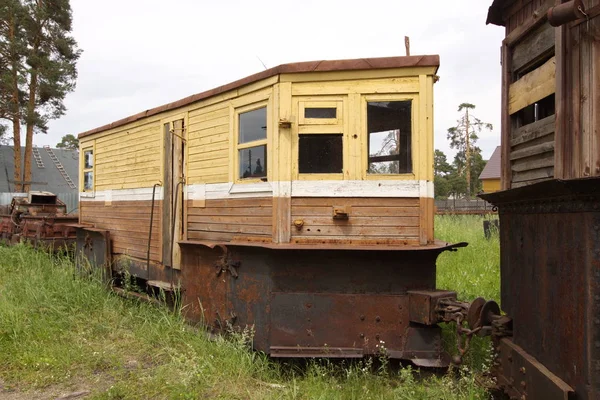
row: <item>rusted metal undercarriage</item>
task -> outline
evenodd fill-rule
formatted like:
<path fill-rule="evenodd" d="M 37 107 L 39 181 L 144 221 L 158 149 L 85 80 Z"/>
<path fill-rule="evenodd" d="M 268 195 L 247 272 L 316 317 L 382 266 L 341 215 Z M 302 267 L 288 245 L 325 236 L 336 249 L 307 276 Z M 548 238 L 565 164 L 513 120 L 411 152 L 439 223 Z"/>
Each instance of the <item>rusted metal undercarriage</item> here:
<path fill-rule="evenodd" d="M 24 240 L 35 245 L 42 245 L 51 249 L 67 248 L 75 244 L 76 230 L 72 225 L 78 222 L 78 216 L 67 215 L 66 205 L 53 194 L 46 192 L 32 192 L 24 197 L 15 197 L 6 209 L 4 214 L 0 214 L 0 238 L 11 243 L 17 243 Z"/>
<path fill-rule="evenodd" d="M 495 343 L 498 357 L 494 370 L 498 382 L 513 399 L 565 399 L 590 400 L 600 398 L 600 177 L 565 181 L 551 180 L 524 187 L 480 196 L 498 207 L 500 221 L 501 269 L 501 298 L 503 310 L 513 318 L 513 334 L 511 338 L 504 338 Z"/>
<path fill-rule="evenodd" d="M 473 334 L 491 334 L 495 324 L 506 331 L 506 321 L 499 318 L 498 304 L 479 300 L 471 304 L 457 301 L 455 292 L 435 289 L 436 258 L 442 251 L 452 251 L 467 244 L 463 243 L 452 245 L 440 242 L 422 249 L 357 247 L 340 248 L 332 246 L 268 245 L 180 242 L 182 258 L 180 271 L 152 263 L 147 270 L 146 263 L 127 258 L 116 257 L 109 262 L 115 274 L 126 268 L 130 274 L 145 279 L 149 286 L 180 289 L 187 318 L 204 324 L 215 333 L 252 327 L 254 348 L 276 357 L 302 357 L 359 358 L 364 356 L 385 354 L 391 358 L 411 361 L 416 365 L 426 367 L 445 367 L 452 361 L 442 347 L 440 322 L 458 323 L 461 354 L 453 358 L 458 363 Z M 105 254 L 100 241 L 92 246 L 88 238 L 99 234 L 92 228 L 80 227 L 78 249 L 87 254 L 91 250 Z"/>

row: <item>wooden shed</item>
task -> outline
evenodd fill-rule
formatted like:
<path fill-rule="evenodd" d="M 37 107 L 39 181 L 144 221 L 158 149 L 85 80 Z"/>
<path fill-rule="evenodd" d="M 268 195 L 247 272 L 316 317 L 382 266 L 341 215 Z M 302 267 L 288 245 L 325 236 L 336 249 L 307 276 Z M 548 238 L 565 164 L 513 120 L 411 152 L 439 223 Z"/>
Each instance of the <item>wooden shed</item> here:
<path fill-rule="evenodd" d="M 503 189 L 514 188 L 553 178 L 568 179 L 600 175 L 600 133 L 597 128 L 600 115 L 600 99 L 597 94 L 600 83 L 600 43 L 597 38 L 600 25 L 598 0 L 582 0 L 566 2 L 551 0 L 495 0 L 490 8 L 487 23 L 506 26 L 506 36 L 502 44 L 502 158 L 507 161 L 503 163 L 502 175 Z"/>
<path fill-rule="evenodd" d="M 498 356 L 494 368 L 498 383 L 514 399 L 569 399 L 588 400 L 600 398 L 600 312 L 600 20 L 600 0 L 547 1 L 541 0 L 495 0 L 490 8 L 487 22 L 506 27 L 506 37 L 502 44 L 502 187 L 507 190 L 480 196 L 497 206 L 500 218 L 501 282 L 502 309 L 513 319 L 511 336 L 497 341 Z"/>
<path fill-rule="evenodd" d="M 413 325 L 408 319 L 408 289 L 434 290 L 436 256 L 450 246 L 433 240 L 433 88 L 440 57 L 430 55 L 295 63 L 278 66 L 229 84 L 173 102 L 80 134 L 81 169 L 80 174 L 80 246 L 110 264 L 113 271 L 126 270 L 153 286 L 181 288 L 189 317 L 221 329 L 228 324 L 255 325 L 255 347 L 273 355 L 324 354 L 336 346 L 344 357 L 376 352 L 377 341 L 384 340 L 395 358 L 440 359 L 439 328 Z M 98 253 L 93 236 L 99 233 L 110 250 Z M 334 326 L 345 326 L 343 334 Z"/>

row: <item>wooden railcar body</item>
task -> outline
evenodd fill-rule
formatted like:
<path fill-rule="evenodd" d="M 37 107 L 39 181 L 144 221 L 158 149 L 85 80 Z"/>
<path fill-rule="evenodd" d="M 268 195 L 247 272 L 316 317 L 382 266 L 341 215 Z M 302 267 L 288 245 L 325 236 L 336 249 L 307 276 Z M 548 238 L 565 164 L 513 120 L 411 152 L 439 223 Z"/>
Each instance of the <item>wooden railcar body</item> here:
<path fill-rule="evenodd" d="M 432 365 L 443 365 L 439 327 L 411 311 L 409 291 L 422 303 L 425 315 L 435 288 L 435 260 L 438 254 L 453 247 L 433 239 L 433 87 L 440 60 L 437 56 L 402 57 L 312 62 L 282 65 L 232 83 L 130 117 L 79 135 L 81 159 L 79 249 L 115 272 L 124 270 L 160 288 L 180 287 L 188 318 L 205 322 L 214 329 L 254 326 L 254 346 L 274 356 L 305 356 L 356 357 L 379 353 L 383 344 L 390 355 Z"/>
<path fill-rule="evenodd" d="M 507 27 L 502 47 L 502 191 L 481 197 L 498 206 L 501 230 L 501 307 L 513 318 L 513 335 L 498 342 L 498 366 L 495 371 L 499 382 L 514 399 L 600 399 L 600 242 L 600 123 L 600 2 L 596 0 L 573 1 L 517 0 L 495 0 L 490 8 L 487 22 Z"/>

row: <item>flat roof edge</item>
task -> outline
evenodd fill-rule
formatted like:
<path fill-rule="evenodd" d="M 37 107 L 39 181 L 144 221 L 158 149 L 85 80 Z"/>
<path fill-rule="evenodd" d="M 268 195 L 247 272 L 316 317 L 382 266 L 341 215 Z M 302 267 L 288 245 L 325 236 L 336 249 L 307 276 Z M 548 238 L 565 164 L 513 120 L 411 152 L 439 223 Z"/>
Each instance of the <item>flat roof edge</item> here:
<path fill-rule="evenodd" d="M 80 133 L 77 138 L 83 138 L 90 135 L 118 127 L 164 112 L 176 109 L 253 83 L 278 75 L 288 73 L 299 73 L 366 70 L 418 67 L 439 67 L 440 63 L 439 55 L 421 55 L 419 56 L 409 56 L 374 58 L 349 59 L 345 60 L 324 60 L 283 64 L 212 89 L 186 97 L 182 99 L 153 108 L 141 112 L 99 127 Z"/>

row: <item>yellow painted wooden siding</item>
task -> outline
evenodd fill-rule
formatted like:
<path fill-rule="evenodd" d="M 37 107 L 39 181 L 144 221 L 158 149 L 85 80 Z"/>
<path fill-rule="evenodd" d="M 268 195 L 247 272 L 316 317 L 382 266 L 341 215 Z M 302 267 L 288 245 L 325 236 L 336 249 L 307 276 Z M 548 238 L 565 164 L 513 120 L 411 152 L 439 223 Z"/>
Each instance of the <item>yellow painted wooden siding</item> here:
<path fill-rule="evenodd" d="M 501 185 L 499 177 L 498 179 L 486 179 L 482 180 L 482 190 L 486 193 L 490 193 L 495 192 L 501 190 Z"/>
<path fill-rule="evenodd" d="M 279 168 L 290 169 L 293 179 L 349 179 L 353 180 L 372 179 L 387 179 L 400 180 L 404 179 L 433 180 L 433 76 L 429 75 L 414 76 L 378 79 L 363 79 L 332 81 L 318 81 L 292 83 L 291 95 L 294 118 L 291 130 L 286 128 L 280 130 L 280 140 L 283 135 L 291 135 L 293 147 L 291 156 L 280 160 L 288 160 L 288 165 L 279 164 Z M 412 148 L 413 172 L 409 174 L 389 175 L 366 173 L 368 162 L 368 145 L 366 113 L 366 101 L 385 101 L 412 100 Z M 337 176 L 321 174 L 298 174 L 298 135 L 302 133 L 317 133 L 340 132 L 344 134 L 344 173 Z M 343 119 L 335 125 L 303 125 L 301 113 L 303 103 L 317 104 L 321 101 L 325 104 L 338 101 L 342 104 Z"/>
<path fill-rule="evenodd" d="M 155 119 L 144 123 L 119 128 L 114 130 L 109 134 L 93 139 L 82 140 L 81 147 L 84 148 L 94 146 L 94 187 L 96 191 L 120 189 L 129 189 L 149 187 L 161 180 L 161 150 L 162 145 L 160 121 Z"/>
<path fill-rule="evenodd" d="M 188 184 L 204 182 L 209 183 L 228 182 L 229 176 L 229 141 L 231 125 L 231 114 L 229 105 L 223 102 L 213 106 L 190 111 L 188 118 L 188 145 L 187 180 Z"/>

